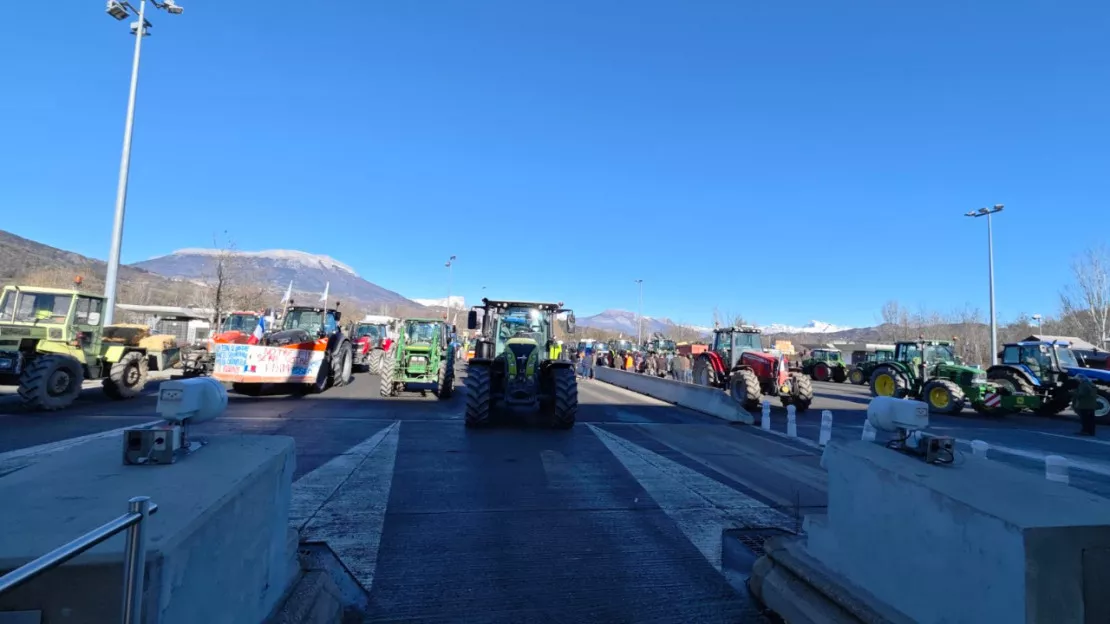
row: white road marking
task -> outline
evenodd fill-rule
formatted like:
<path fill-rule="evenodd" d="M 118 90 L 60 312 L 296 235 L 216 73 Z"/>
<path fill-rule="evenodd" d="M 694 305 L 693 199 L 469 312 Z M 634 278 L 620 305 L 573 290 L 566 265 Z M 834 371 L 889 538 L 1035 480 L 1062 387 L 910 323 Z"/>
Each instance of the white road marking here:
<path fill-rule="evenodd" d="M 789 517 L 761 502 L 688 468 L 591 424 L 586 424 L 617 459 L 618 459 L 690 541 L 717 570 L 721 570 L 722 533 L 724 529 L 742 527 L 775 527 L 789 529 L 793 523 Z"/>
<path fill-rule="evenodd" d="M 395 423 L 298 480 L 294 487 L 290 521 L 292 527 L 301 529 L 301 541 L 326 543 L 367 592 L 371 591 L 392 483 L 399 437 L 400 422 Z"/>
<path fill-rule="evenodd" d="M 1057 453 L 1049 453 L 1003 446 L 988 442 L 990 446 L 990 452 L 998 452 L 1043 462 L 1045 457 L 1049 455 L 1061 455 Z M 1098 463 L 1093 463 L 1062 454 L 1069 462 L 1069 468 L 1082 470 L 1103 476 L 1110 476 L 1110 464 Z M 970 447 L 971 441 L 963 439 L 956 439 L 957 443 Z"/>
<path fill-rule="evenodd" d="M 1080 437 L 1073 434 L 1059 434 L 1033 430 L 1026 430 L 1028 431 L 1042 435 L 1067 439 L 1082 442 L 1110 446 L 1110 441 L 1103 440 L 1091 437 Z"/>

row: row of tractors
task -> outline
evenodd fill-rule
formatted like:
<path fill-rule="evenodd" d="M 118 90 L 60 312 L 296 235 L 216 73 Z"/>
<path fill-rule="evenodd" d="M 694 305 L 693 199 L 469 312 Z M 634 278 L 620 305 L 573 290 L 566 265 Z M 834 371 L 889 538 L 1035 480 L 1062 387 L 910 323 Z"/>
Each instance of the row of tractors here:
<path fill-rule="evenodd" d="M 895 343 L 891 349 L 879 349 L 849 367 L 836 349 L 815 349 L 798 366 L 791 366 L 781 353 L 763 348 L 760 329 L 745 326 L 715 329 L 712 347 L 695 358 L 692 377 L 696 384 L 724 389 L 747 410 L 757 409 L 764 396 L 778 396 L 783 406 L 794 405 L 799 412 L 805 411 L 813 401 L 812 380 L 870 385 L 871 395 L 914 399 L 926 402 L 935 413 L 957 414 L 967 405 L 983 415 L 999 416 L 1029 410 L 1042 415 L 1055 415 L 1069 407 L 1081 374 L 1094 382 L 1099 395 L 1096 419 L 1110 419 L 1110 371 L 1082 367 L 1066 342 L 1021 342 L 1004 345 L 999 364 L 985 370 L 963 364 L 955 353 L 953 341 L 920 339 Z"/>

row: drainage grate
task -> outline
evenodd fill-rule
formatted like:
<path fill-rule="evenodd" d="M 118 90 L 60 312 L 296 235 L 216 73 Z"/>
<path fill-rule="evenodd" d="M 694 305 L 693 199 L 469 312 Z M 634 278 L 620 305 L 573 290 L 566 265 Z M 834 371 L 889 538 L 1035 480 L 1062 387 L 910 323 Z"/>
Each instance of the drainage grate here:
<path fill-rule="evenodd" d="M 767 539 L 780 536 L 793 535 L 793 533 L 777 527 L 769 527 L 765 528 L 753 528 L 729 529 L 724 532 L 725 541 L 737 542 L 757 558 L 766 555 L 764 544 Z"/>

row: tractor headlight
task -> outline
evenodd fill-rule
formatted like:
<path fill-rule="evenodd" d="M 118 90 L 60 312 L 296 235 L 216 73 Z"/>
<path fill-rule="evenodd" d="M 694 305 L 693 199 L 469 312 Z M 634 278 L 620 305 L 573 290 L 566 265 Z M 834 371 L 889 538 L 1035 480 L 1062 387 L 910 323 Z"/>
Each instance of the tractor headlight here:
<path fill-rule="evenodd" d="M 972 384 L 982 384 L 988 382 L 987 374 L 984 372 L 977 372 L 972 377 Z"/>
<path fill-rule="evenodd" d="M 412 356 L 410 359 L 410 364 L 417 365 L 425 365 L 427 362 L 427 358 L 423 356 Z"/>

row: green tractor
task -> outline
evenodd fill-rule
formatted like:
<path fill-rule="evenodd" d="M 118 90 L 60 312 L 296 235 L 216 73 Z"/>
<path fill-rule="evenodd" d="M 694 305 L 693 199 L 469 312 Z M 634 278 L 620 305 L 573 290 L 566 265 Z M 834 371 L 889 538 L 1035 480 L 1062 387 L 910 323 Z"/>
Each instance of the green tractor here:
<path fill-rule="evenodd" d="M 895 359 L 895 354 L 893 349 L 888 350 L 883 349 L 866 353 L 862 359 L 856 361 L 848 371 L 848 380 L 855 385 L 863 385 L 868 383 L 875 369 L 878 365 Z"/>
<path fill-rule="evenodd" d="M 811 351 L 809 357 L 802 362 L 802 372 L 817 381 L 834 381 L 841 384 L 848 379 L 848 370 L 842 358 L 839 350 L 827 348 L 818 348 Z"/>
<path fill-rule="evenodd" d="M 86 379 L 103 379 L 102 386 L 105 394 L 114 399 L 132 398 L 140 394 L 145 386 L 149 368 L 147 350 L 138 346 L 139 341 L 149 333 L 148 327 L 133 325 L 103 325 L 104 297 L 79 291 L 28 286 L 6 286 L 0 296 L 0 385 L 18 385 L 18 394 L 27 408 L 51 411 L 65 408 L 76 400 Z"/>
<path fill-rule="evenodd" d="M 922 340 L 896 342 L 894 359 L 877 365 L 870 376 L 871 395 L 913 398 L 926 402 L 933 412 L 948 414 L 960 413 L 966 399 L 977 412 L 990 413 L 985 401 L 989 396 L 997 393 L 997 386 L 988 382 L 986 371 L 973 367 L 962 365 L 954 352 L 952 341 Z"/>
<path fill-rule="evenodd" d="M 425 391 L 430 388 L 439 399 L 450 398 L 453 389 L 455 356 L 450 341 L 450 327 L 441 319 L 421 318 L 411 318 L 402 320 L 400 334 L 390 350 L 382 359 L 380 370 L 380 396 L 392 397 L 403 391 Z"/>
<path fill-rule="evenodd" d="M 481 329 L 474 357 L 469 363 L 466 384 L 468 394 L 465 411 L 465 425 L 472 428 L 488 425 L 503 413 L 540 413 L 555 428 L 570 429 L 575 423 L 578 406 L 577 383 L 572 361 L 561 357 L 555 336 L 556 322 L 560 315 L 564 315 L 566 332 L 573 335 L 575 327 L 573 311 L 564 308 L 562 303 L 542 303 L 483 299 L 483 304 L 468 313 L 468 329 Z"/>

